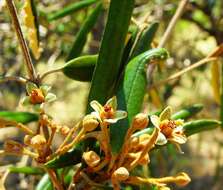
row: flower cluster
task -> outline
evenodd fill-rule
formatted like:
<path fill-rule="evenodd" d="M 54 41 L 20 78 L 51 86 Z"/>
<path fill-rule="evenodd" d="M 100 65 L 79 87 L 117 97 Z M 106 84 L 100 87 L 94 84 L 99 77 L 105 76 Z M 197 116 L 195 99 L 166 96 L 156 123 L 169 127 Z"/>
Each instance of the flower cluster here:
<path fill-rule="evenodd" d="M 149 117 L 143 113 L 137 114 L 133 119 L 128 129 L 120 152 L 116 155 L 112 154 L 110 139 L 110 125 L 121 119 L 124 119 L 128 116 L 126 111 L 117 110 L 117 101 L 115 95 L 103 106 L 96 101 L 92 101 L 90 104 L 94 111 L 86 116 L 78 122 L 75 126 L 71 128 L 59 125 L 52 120 L 53 119 L 42 111 L 40 114 L 37 129 L 35 132 L 23 124 L 18 123 L 14 125 L 26 133 L 23 144 L 15 141 L 6 141 L 4 148 L 4 154 L 23 155 L 28 155 L 34 159 L 40 164 L 43 164 L 58 156 L 63 155 L 80 142 L 93 137 L 99 145 L 100 149 L 98 152 L 94 149 L 83 152 L 82 159 L 85 167 L 81 167 L 76 173 L 72 183 L 79 184 L 83 179 L 87 182 L 84 188 L 99 187 L 104 183 L 110 181 L 114 190 L 120 190 L 120 184 L 129 184 L 138 185 L 145 184 L 154 185 L 163 190 L 169 189 L 167 185 L 170 183 L 174 183 L 182 187 L 191 181 L 186 173 L 181 172 L 175 176 L 171 176 L 160 178 L 144 178 L 140 176 L 134 176 L 130 173 L 139 165 L 148 165 L 150 161 L 149 155 L 152 150 L 168 142 L 173 143 L 179 147 L 179 145 L 185 143 L 187 139 L 183 132 L 183 120 L 171 120 L 171 108 L 167 107 L 159 116 L 153 115 Z M 28 97 L 26 98 L 29 103 L 33 105 L 41 105 L 47 101 L 49 97 L 54 97 L 48 91 L 50 89 L 45 86 L 38 87 L 31 82 L 27 86 Z M 53 152 L 52 142 L 56 132 L 65 137 L 61 145 Z M 147 133 L 150 119 L 154 127 L 150 129 L 153 132 Z"/>
<path fill-rule="evenodd" d="M 186 137 L 183 133 L 182 124 L 182 120 L 171 120 L 171 110 L 169 106 L 161 113 L 159 117 L 154 115 L 150 117 L 154 126 L 152 134 L 142 133 L 138 136 L 133 135 L 135 132 L 142 131 L 149 125 L 149 118 L 146 114 L 140 113 L 135 116 L 126 134 L 122 149 L 118 155 L 114 155 L 111 153 L 110 142 L 110 133 L 109 126 L 120 119 L 124 119 L 127 115 L 126 111 L 117 110 L 117 102 L 116 97 L 113 97 L 108 100 L 104 106 L 93 100 L 90 104 L 94 111 L 89 115 L 85 117 L 83 121 L 94 118 L 94 121 L 88 122 L 89 130 L 80 130 L 81 136 L 79 139 L 94 138 L 99 142 L 100 147 L 104 154 L 91 150 L 84 152 L 82 157 L 87 166 L 87 167 L 81 170 L 79 176 L 74 183 L 80 181 L 82 177 L 88 181 L 89 186 L 101 186 L 101 182 L 110 180 L 113 186 L 113 189 L 118 190 L 120 189 L 120 183 L 137 185 L 144 184 L 156 185 L 160 189 L 169 189 L 167 186 L 168 183 L 174 183 L 182 187 L 191 181 L 187 174 L 182 172 L 175 176 L 171 176 L 162 178 L 145 178 L 138 176 L 132 176 L 130 172 L 139 165 L 148 165 L 150 161 L 149 156 L 149 152 L 157 146 L 155 145 L 164 145 L 168 141 L 178 145 L 186 142 Z M 93 178 L 88 177 L 94 174 Z M 97 121 L 99 122 L 93 125 Z M 97 128 L 94 132 L 93 130 Z"/>

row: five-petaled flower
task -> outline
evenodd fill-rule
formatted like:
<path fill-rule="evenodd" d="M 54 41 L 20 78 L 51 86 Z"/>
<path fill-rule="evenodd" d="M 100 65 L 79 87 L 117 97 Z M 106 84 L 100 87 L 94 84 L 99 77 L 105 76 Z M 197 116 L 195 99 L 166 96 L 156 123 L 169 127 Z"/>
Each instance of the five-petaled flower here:
<path fill-rule="evenodd" d="M 184 144 L 187 140 L 187 139 L 183 131 L 183 120 L 180 119 L 176 120 L 172 120 L 171 118 L 172 110 L 169 106 L 163 110 L 159 117 L 155 115 L 152 115 L 151 117 L 151 121 L 155 127 L 159 128 L 160 130 L 159 136 L 156 143 L 158 145 L 163 145 L 167 143 L 168 140 L 178 146 L 180 144 Z"/>
<path fill-rule="evenodd" d="M 117 100 L 115 96 L 114 96 L 108 100 L 104 106 L 103 106 L 98 102 L 94 100 L 90 103 L 91 106 L 94 110 L 95 111 L 90 114 L 94 115 L 99 121 L 99 122 L 103 123 L 107 123 L 107 124 L 111 123 L 115 123 L 119 120 L 125 118 L 127 115 L 127 111 L 117 110 Z"/>

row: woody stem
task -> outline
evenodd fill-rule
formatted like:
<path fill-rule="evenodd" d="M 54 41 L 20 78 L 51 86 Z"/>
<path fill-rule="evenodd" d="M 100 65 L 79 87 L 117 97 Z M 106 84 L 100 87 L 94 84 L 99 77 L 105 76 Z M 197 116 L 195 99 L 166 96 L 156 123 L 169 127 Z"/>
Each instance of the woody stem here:
<path fill-rule="evenodd" d="M 21 28 L 18 18 L 16 8 L 14 2 L 11 0 L 6 0 L 7 5 L 12 19 L 15 30 L 19 41 L 19 43 L 21 47 L 25 61 L 28 73 L 29 79 L 33 81 L 33 82 L 37 82 L 37 77 L 32 61 L 27 44 L 24 38 Z"/>

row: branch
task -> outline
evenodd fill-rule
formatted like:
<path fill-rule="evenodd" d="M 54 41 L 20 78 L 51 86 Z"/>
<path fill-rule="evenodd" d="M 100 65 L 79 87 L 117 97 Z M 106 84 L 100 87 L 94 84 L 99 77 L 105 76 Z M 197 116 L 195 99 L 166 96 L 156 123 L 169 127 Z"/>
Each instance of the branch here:
<path fill-rule="evenodd" d="M 37 78 L 32 61 L 28 48 L 28 47 L 24 38 L 21 28 L 18 18 L 16 8 L 14 3 L 13 0 L 6 0 L 6 1 L 10 15 L 12 19 L 15 30 L 19 41 L 19 43 L 21 47 L 25 61 L 28 73 L 29 78 L 34 82 L 36 82 Z"/>
<path fill-rule="evenodd" d="M 181 16 L 183 12 L 183 11 L 187 4 L 189 0 L 181 0 L 181 2 L 179 4 L 177 9 L 168 26 L 158 46 L 159 47 L 164 47 L 164 46 L 169 38 L 170 35 L 172 31 L 175 26 L 177 21 Z M 155 69 L 156 65 L 157 64 L 153 64 L 149 65 L 149 66 L 147 70 L 147 74 L 148 84 L 150 84 L 152 79 L 152 74 Z"/>
<path fill-rule="evenodd" d="M 166 43 L 172 31 L 175 26 L 177 21 L 180 17 L 182 14 L 185 7 L 189 0 L 181 0 L 181 1 L 176 11 L 169 24 L 158 46 L 159 47 L 164 47 L 164 46 Z"/>
<path fill-rule="evenodd" d="M 22 77 L 12 76 L 2 76 L 4 77 L 0 77 L 0 84 L 5 82 L 14 81 L 19 82 L 23 84 L 25 84 L 28 80 Z"/>

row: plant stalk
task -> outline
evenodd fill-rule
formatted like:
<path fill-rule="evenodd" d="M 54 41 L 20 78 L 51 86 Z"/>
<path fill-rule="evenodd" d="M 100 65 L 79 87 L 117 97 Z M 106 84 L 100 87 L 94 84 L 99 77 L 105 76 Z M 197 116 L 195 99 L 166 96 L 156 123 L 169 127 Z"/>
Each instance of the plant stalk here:
<path fill-rule="evenodd" d="M 11 16 L 18 40 L 22 50 L 25 61 L 26 66 L 27 68 L 29 79 L 33 81 L 33 82 L 37 82 L 37 77 L 32 61 L 27 44 L 24 38 L 21 28 L 18 18 L 18 17 L 15 5 L 13 1 L 14 0 L 6 0 L 6 1 L 10 15 Z"/>

